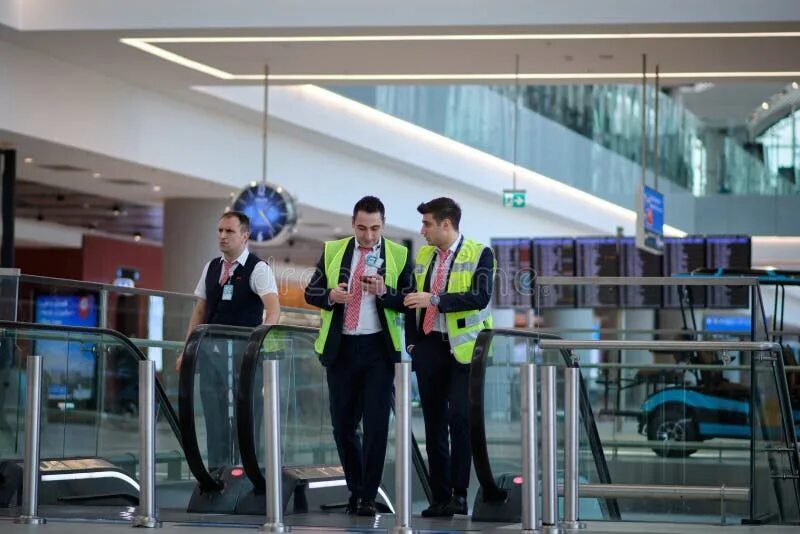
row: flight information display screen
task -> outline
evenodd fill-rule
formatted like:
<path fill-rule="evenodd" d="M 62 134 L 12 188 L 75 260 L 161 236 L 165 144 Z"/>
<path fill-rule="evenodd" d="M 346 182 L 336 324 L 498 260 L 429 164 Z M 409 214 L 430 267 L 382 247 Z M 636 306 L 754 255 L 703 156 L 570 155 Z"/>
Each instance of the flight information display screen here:
<path fill-rule="evenodd" d="M 624 277 L 662 277 L 662 257 L 637 248 L 635 238 L 621 238 L 619 242 L 620 248 L 620 275 Z M 662 303 L 662 288 L 658 286 L 620 286 L 621 304 L 623 308 L 660 308 Z"/>
<path fill-rule="evenodd" d="M 560 276 L 571 277 L 576 275 L 575 264 L 575 241 L 571 238 L 545 238 L 533 240 L 533 267 L 537 276 Z M 576 292 L 574 286 L 536 286 L 533 298 L 534 309 L 549 308 L 570 308 L 576 305 Z"/>
<path fill-rule="evenodd" d="M 677 274 L 687 274 L 696 269 L 700 269 L 706 267 L 706 239 L 701 236 L 690 236 L 682 238 L 665 238 L 665 252 L 663 256 L 665 277 Z M 676 285 L 672 287 L 666 286 L 664 290 L 664 308 L 680 308 L 681 294 L 687 304 L 690 297 L 694 307 L 706 307 L 706 288 L 702 286 L 686 286 L 679 289 Z"/>
<path fill-rule="evenodd" d="M 597 238 L 579 238 L 575 240 L 576 275 L 582 277 L 610 276 L 614 277 L 619 276 L 618 245 L 618 237 L 599 237 Z M 589 308 L 619 307 L 619 286 L 577 286 L 577 307 Z"/>
<path fill-rule="evenodd" d="M 494 294 L 494 305 L 499 308 L 529 308 L 531 304 L 532 260 L 531 253 L 531 239 L 492 239 L 491 243 L 494 250 L 497 266 L 497 275 L 495 279 Z"/>
<path fill-rule="evenodd" d="M 715 269 L 747 270 L 751 268 L 751 239 L 746 236 L 708 236 L 706 240 L 706 267 Z M 713 308 L 745 308 L 749 306 L 749 287 L 740 287 L 718 286 L 716 287 L 709 287 L 707 291 L 708 307 Z"/>

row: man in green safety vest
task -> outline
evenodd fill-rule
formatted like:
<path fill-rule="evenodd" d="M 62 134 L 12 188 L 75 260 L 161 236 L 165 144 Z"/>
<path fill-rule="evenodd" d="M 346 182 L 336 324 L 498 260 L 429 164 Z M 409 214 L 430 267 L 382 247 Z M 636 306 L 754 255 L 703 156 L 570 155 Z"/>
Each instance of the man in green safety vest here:
<path fill-rule="evenodd" d="M 470 363 L 476 338 L 482 329 L 492 327 L 492 318 L 487 307 L 491 300 L 496 265 L 491 248 L 463 236 L 459 231 L 461 209 L 453 199 L 441 197 L 419 205 L 417 209 L 423 215 L 421 233 L 428 243 L 417 252 L 414 269 L 416 292 L 407 296 L 403 302 L 410 308 L 416 310 L 416 329 L 407 336 L 407 349 L 416 373 L 425 426 L 426 444 L 434 503 L 422 512 L 423 517 L 444 517 L 468 513 L 466 497 L 470 475 L 471 460 L 468 423 L 468 384 Z"/>
<path fill-rule="evenodd" d="M 400 361 L 405 309 L 402 298 L 413 290 L 412 268 L 407 247 L 381 237 L 385 219 L 385 207 L 377 197 L 365 196 L 354 205 L 352 223 L 355 236 L 326 242 L 314 275 L 304 293 L 308 303 L 321 309 L 321 328 L 314 348 L 326 369 L 333 434 L 350 494 L 347 511 L 351 514 L 374 516 L 377 512 L 375 502 L 382 475 L 385 458 L 395 363 Z M 363 443 L 356 430 L 363 418 Z"/>

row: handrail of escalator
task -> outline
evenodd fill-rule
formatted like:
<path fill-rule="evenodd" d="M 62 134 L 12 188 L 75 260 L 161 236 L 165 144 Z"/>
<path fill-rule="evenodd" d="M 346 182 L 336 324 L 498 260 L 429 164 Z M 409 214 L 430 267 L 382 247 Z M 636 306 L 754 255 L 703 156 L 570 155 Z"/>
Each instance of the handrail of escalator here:
<path fill-rule="evenodd" d="M 319 328 L 287 325 L 260 325 L 253 330 L 247 343 L 245 353 L 242 361 L 237 398 L 237 431 L 243 468 L 246 474 L 258 492 L 265 492 L 266 482 L 262 473 L 253 434 L 253 392 L 254 378 L 258 363 L 258 359 L 265 339 L 272 330 L 287 332 L 307 333 L 317 335 Z M 430 477 L 415 438 L 412 433 L 412 458 L 424 491 L 429 502 L 432 502 L 432 492 L 430 488 Z M 268 358 L 273 359 L 278 359 L 279 352 L 267 352 Z"/>
<path fill-rule="evenodd" d="M 202 491 L 218 491 L 223 489 L 223 484 L 209 472 L 203 461 L 198 442 L 194 413 L 194 383 L 197 370 L 197 362 L 198 350 L 204 337 L 210 333 L 218 332 L 227 335 L 234 333 L 248 334 L 252 328 L 223 325 L 207 325 L 203 324 L 196 327 L 190 334 L 187 340 L 179 373 L 179 419 L 184 452 L 189 469 L 198 482 Z"/>
<path fill-rule="evenodd" d="M 0 329 L 19 330 L 25 329 L 61 332 L 84 333 L 92 335 L 101 334 L 115 339 L 127 348 L 141 361 L 148 361 L 147 356 L 125 335 L 115 330 L 105 328 L 59 325 L 0 320 Z M 165 407 L 164 415 L 179 442 L 182 443 L 181 439 L 182 435 L 177 416 L 160 382 L 156 379 L 156 395 Z"/>
<path fill-rule="evenodd" d="M 484 415 L 484 395 L 485 375 L 489 350 L 493 338 L 496 334 L 538 340 L 543 339 L 562 339 L 561 337 L 550 333 L 509 329 L 484 329 L 479 334 L 474 348 L 470 371 L 469 406 L 470 442 L 476 474 L 483 491 L 484 499 L 491 501 L 504 501 L 508 493 L 499 487 L 493 474 L 489 458 Z M 581 415 L 587 435 L 600 482 L 606 484 L 611 484 L 611 478 L 592 410 L 585 384 L 581 375 L 580 384 L 580 405 Z M 609 498 L 604 500 L 609 517 L 614 520 L 620 520 L 620 512 L 616 499 Z M 569 350 L 561 350 L 566 366 L 579 367 L 578 362 L 572 360 Z"/>

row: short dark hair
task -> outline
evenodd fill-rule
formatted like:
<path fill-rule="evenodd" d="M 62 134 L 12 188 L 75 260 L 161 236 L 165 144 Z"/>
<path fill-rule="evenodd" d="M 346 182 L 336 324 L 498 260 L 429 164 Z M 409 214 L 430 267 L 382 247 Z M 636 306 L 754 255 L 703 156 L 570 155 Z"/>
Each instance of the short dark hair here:
<path fill-rule="evenodd" d="M 231 210 L 224 213 L 220 218 L 220 220 L 228 218 L 235 218 L 239 220 L 240 224 L 241 230 L 248 233 L 250 232 L 250 220 L 248 216 L 242 212 L 236 211 Z"/>
<path fill-rule="evenodd" d="M 440 224 L 444 219 L 449 219 L 454 229 L 458 231 L 461 215 L 461 208 L 453 199 L 446 197 L 439 197 L 428 202 L 422 203 L 417 207 L 417 211 L 421 214 L 431 214 L 436 222 Z"/>
<path fill-rule="evenodd" d="M 353 219 L 354 221 L 358 211 L 362 211 L 368 213 L 380 213 L 381 219 L 383 222 L 385 219 L 385 209 L 384 205 L 380 199 L 374 196 L 364 196 L 354 205 L 353 212 Z"/>

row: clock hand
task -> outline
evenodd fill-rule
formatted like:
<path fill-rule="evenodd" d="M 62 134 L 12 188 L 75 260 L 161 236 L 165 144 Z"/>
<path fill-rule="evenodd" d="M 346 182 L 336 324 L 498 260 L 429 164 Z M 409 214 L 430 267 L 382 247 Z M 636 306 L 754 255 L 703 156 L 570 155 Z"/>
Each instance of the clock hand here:
<path fill-rule="evenodd" d="M 269 225 L 271 231 L 274 233 L 274 227 L 270 220 L 268 218 L 260 208 L 256 210 L 258 213 L 264 221 L 265 222 Z"/>

